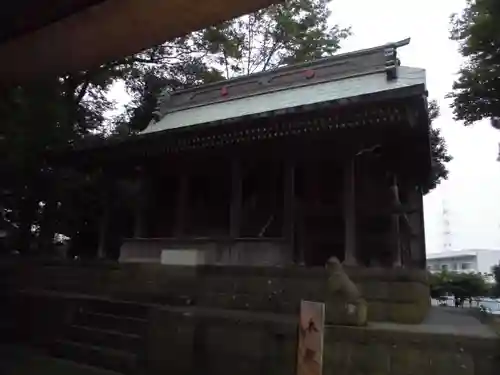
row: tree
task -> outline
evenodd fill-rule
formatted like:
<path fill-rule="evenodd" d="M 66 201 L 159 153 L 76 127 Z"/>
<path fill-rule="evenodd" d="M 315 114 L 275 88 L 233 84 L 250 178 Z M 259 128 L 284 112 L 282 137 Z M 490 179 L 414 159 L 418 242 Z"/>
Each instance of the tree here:
<path fill-rule="evenodd" d="M 224 23 L 193 34 L 192 39 L 194 44 L 198 49 L 210 52 L 207 56 L 210 65 L 218 66 L 226 79 L 236 76 L 247 75 L 258 72 L 270 70 L 285 65 L 309 61 L 332 55 L 339 50 L 341 41 L 350 35 L 350 29 L 329 24 L 330 11 L 327 6 L 332 0 L 290 0 Z"/>
<path fill-rule="evenodd" d="M 426 193 L 435 188 L 442 180 L 446 180 L 448 176 L 448 171 L 445 164 L 451 161 L 452 157 L 448 153 L 445 140 L 441 135 L 440 130 L 432 126 L 432 122 L 439 116 L 440 112 L 439 106 L 435 100 L 431 100 L 428 106 L 430 125 L 430 140 L 432 164 L 431 174 L 428 183 L 425 187 L 424 192 Z"/>
<path fill-rule="evenodd" d="M 126 105 L 124 112 L 116 117 L 113 121 L 119 133 L 134 133 L 144 129 L 153 119 L 158 97 L 164 89 L 175 90 L 222 80 L 223 76 L 218 70 L 207 65 L 208 61 L 204 61 L 209 51 L 200 50 L 194 45 L 202 42 L 195 42 L 194 35 L 189 35 L 152 48 L 126 59 L 129 65 L 128 74 L 123 78 L 128 92 L 131 96 L 131 102 Z"/>
<path fill-rule="evenodd" d="M 101 131 L 106 124 L 105 113 L 113 105 L 106 95 L 113 81 L 124 76 L 128 69 L 128 65 L 118 62 L 112 62 L 92 70 L 77 73 L 21 86 L 3 87 L 0 92 L 0 172 L 2 176 L 0 184 L 0 206 L 9 212 L 9 216 L 18 225 L 17 246 L 19 250 L 26 251 L 30 249 L 35 228 L 42 228 L 38 231 L 41 247 L 51 246 L 56 228 L 54 221 L 57 202 L 57 191 L 63 187 L 59 183 L 58 173 L 47 162 L 45 156 L 49 150 L 65 146 L 89 134 Z"/>
<path fill-rule="evenodd" d="M 66 135 L 63 128 L 58 129 L 65 115 L 63 102 L 59 82 L 55 80 L 34 86 L 16 87 L 2 90 L 0 94 L 0 129 L 1 139 L 0 156 L 1 160 L 0 169 L 2 174 L 1 183 L 1 205 L 9 214 L 9 219 L 17 224 L 18 230 L 19 247 L 24 249 L 29 247 L 32 227 L 36 222 L 39 211 L 39 195 L 44 186 L 42 176 L 44 167 L 41 155 L 44 148 L 50 144 L 56 146 Z"/>
<path fill-rule="evenodd" d="M 440 299 L 447 295 L 452 295 L 457 298 L 464 299 L 482 297 L 488 294 L 488 286 L 482 274 L 480 273 L 463 273 L 443 271 L 435 274 L 431 274 L 430 279 L 431 297 L 433 298 Z"/>
<path fill-rule="evenodd" d="M 483 297 L 487 294 L 489 289 L 487 284 L 482 274 L 480 273 L 454 273 L 449 284 L 450 292 L 455 296 L 459 298 L 464 299 L 479 297 Z"/>
<path fill-rule="evenodd" d="M 498 124 L 496 120 L 500 117 L 500 3 L 495 0 L 467 0 L 467 6 L 460 15 L 453 15 L 451 21 L 451 39 L 458 42 L 460 52 L 465 59 L 465 63 L 460 70 L 458 78 L 453 85 L 453 91 L 448 95 L 453 100 L 452 105 L 456 119 L 464 121 L 466 126 L 482 119 L 491 119 L 493 124 Z"/>
<path fill-rule="evenodd" d="M 495 296 L 500 297 L 500 263 L 492 267 L 492 272 L 495 282 L 492 289 L 492 294 Z"/>
<path fill-rule="evenodd" d="M 430 273 L 429 276 L 430 293 L 431 297 L 438 300 L 442 300 L 449 292 L 448 284 L 450 280 L 450 276 L 448 272 L 444 271 L 437 273 Z"/>

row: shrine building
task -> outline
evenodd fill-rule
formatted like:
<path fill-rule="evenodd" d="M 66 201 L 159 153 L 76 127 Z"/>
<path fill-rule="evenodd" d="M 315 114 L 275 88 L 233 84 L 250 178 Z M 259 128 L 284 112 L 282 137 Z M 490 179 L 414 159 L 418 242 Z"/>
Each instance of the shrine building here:
<path fill-rule="evenodd" d="M 336 256 L 347 265 L 420 268 L 425 269 L 425 251 L 422 192 L 429 180 L 431 163 L 425 70 L 401 65 L 396 50 L 410 42 L 405 40 L 398 42 L 211 84 L 165 94 L 160 98 L 157 119 L 138 135 L 92 150 L 92 158 L 105 160 L 104 168 L 114 180 L 125 179 L 134 183 L 133 213 L 126 221 L 124 214 L 118 214 L 124 222 L 119 262 L 160 262 L 165 264 L 283 266 L 294 264 L 310 266 L 324 265 L 329 256 Z M 109 215 L 103 215 L 101 239 L 104 245 Z"/>

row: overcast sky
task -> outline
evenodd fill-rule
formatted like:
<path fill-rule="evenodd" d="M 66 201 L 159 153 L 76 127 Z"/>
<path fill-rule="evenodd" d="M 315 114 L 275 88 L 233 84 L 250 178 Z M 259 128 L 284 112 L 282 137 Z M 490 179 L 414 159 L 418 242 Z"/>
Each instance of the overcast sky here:
<path fill-rule="evenodd" d="M 466 4 L 464 0 L 422 0 L 418 1 L 400 0 L 333 0 L 331 8 L 333 12 L 332 21 L 343 26 L 351 26 L 354 35 L 343 43 L 343 52 L 374 46 L 411 37 L 411 44 L 400 49 L 398 53 L 403 65 L 426 68 L 427 72 L 427 85 L 430 98 L 437 99 L 441 107 L 441 115 L 434 125 L 441 128 L 447 142 L 449 150 L 454 159 L 448 166 L 450 173 L 449 179 L 424 198 L 427 253 L 443 251 L 445 241 L 449 241 L 452 250 L 471 248 L 493 248 L 500 249 L 500 163 L 496 161 L 500 139 L 500 132 L 491 128 L 487 122 L 465 128 L 461 123 L 453 121 L 449 103 L 444 97 L 450 90 L 456 73 L 462 61 L 455 43 L 449 40 L 449 18 L 452 13 L 460 12 Z M 448 210 L 449 236 L 444 235 L 446 228 L 443 217 L 443 206 Z"/>

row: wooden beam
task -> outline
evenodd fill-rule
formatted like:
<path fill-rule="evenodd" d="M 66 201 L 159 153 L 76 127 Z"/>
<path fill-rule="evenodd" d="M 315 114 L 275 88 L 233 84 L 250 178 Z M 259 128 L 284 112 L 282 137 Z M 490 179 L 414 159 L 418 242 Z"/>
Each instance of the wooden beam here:
<path fill-rule="evenodd" d="M 131 0 L 106 0 L 65 17 L 56 22 L 50 22 L 44 27 L 32 31 L 0 44 L 0 82 L 18 83 L 31 79 L 41 79 L 52 76 L 56 77 L 65 73 L 97 68 L 102 64 L 134 54 L 144 49 L 187 34 L 260 9 L 277 2 L 272 0 L 241 0 L 237 1 L 219 0 L 149 0 L 145 1 Z M 47 8 L 53 4 L 46 0 Z"/>

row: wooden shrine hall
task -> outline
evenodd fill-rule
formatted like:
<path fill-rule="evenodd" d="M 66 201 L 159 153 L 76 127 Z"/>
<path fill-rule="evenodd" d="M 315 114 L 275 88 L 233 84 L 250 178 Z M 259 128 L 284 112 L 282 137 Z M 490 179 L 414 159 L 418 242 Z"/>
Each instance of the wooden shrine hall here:
<path fill-rule="evenodd" d="M 132 216 L 123 227 L 120 262 L 153 262 L 184 265 L 232 265 L 281 266 L 292 264 L 323 265 L 329 257 L 335 255 L 347 265 L 422 268 L 425 264 L 422 194 L 430 174 L 429 122 L 426 96 L 425 73 L 423 69 L 401 66 L 397 57 L 397 48 L 410 43 L 403 41 L 199 87 L 163 94 L 159 100 L 158 120 L 150 124 L 141 134 L 92 150 L 92 158 L 101 158 L 111 179 L 132 181 L 135 191 Z M 101 238 L 104 244 L 108 222 L 113 220 L 113 210 L 104 210 Z"/>

